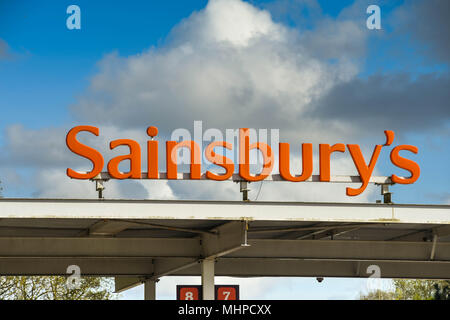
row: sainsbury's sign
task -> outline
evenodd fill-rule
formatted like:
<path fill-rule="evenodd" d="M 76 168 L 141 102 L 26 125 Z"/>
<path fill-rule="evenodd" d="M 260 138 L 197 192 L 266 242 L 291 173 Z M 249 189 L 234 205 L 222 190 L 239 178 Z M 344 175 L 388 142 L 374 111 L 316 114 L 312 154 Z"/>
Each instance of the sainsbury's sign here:
<path fill-rule="evenodd" d="M 327 144 L 319 144 L 319 182 L 329 182 L 331 177 L 330 168 L 331 157 L 334 152 L 344 153 L 348 150 L 361 179 L 361 185 L 357 188 L 346 188 L 346 195 L 351 196 L 357 196 L 365 190 L 369 182 L 383 147 L 392 145 L 395 135 L 393 131 L 385 130 L 386 142 L 382 145 L 375 145 L 370 161 L 365 160 L 359 145 L 338 143 L 333 145 Z M 243 180 L 251 182 L 264 180 L 271 174 L 274 164 L 274 155 L 273 148 L 266 143 L 262 142 L 250 143 L 249 128 L 240 128 L 238 138 L 238 173 Z M 129 154 L 114 157 L 107 163 L 107 170 L 112 179 L 142 179 L 141 146 L 133 139 L 118 139 L 110 142 L 108 147 L 112 150 L 119 146 L 128 146 Z M 81 132 L 87 132 L 99 137 L 100 130 L 96 127 L 84 125 L 72 128 L 67 134 L 66 139 L 67 147 L 74 153 L 91 161 L 93 166 L 91 172 L 79 172 L 70 168 L 67 169 L 67 176 L 76 179 L 91 179 L 99 175 L 104 170 L 104 156 L 97 150 L 78 141 L 76 136 Z M 202 148 L 193 140 L 166 141 L 165 146 L 167 179 L 176 180 L 178 175 L 177 151 L 182 148 L 190 149 L 190 179 L 195 180 L 201 179 L 202 173 Z M 313 145 L 309 143 L 302 143 L 302 173 L 298 175 L 292 174 L 290 170 L 290 143 L 278 143 L 279 157 L 279 172 L 283 180 L 294 182 L 302 182 L 310 178 L 313 172 Z M 235 170 L 235 163 L 229 157 L 215 152 L 215 148 L 221 148 L 232 151 L 233 145 L 226 141 L 213 141 L 205 147 L 204 154 L 207 160 L 213 164 L 222 167 L 226 172 L 219 174 L 208 170 L 204 173 L 207 179 L 220 181 L 227 180 L 232 176 Z M 393 183 L 404 184 L 412 184 L 420 177 L 420 168 L 417 163 L 400 155 L 400 151 L 407 151 L 418 154 L 418 147 L 410 145 L 398 145 L 391 150 L 390 159 L 393 165 L 409 172 L 410 177 L 402 177 L 392 174 L 390 178 Z M 148 136 L 153 138 L 147 141 L 146 151 L 147 159 L 147 179 L 159 179 L 159 161 L 158 154 L 160 150 L 159 141 L 153 139 L 158 134 L 158 129 L 152 126 L 147 129 Z M 259 150 L 263 160 L 261 173 L 255 175 L 250 172 L 250 150 Z M 118 165 L 124 161 L 129 161 L 130 166 L 128 172 L 121 172 Z"/>

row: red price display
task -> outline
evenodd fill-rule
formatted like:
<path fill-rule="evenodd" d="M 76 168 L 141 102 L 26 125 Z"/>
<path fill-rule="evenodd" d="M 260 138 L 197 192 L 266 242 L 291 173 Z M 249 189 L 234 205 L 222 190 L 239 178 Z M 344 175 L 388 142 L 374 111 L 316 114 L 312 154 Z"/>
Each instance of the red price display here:
<path fill-rule="evenodd" d="M 177 300 L 202 300 L 202 285 L 177 285 Z M 215 285 L 215 300 L 239 300 L 239 285 Z"/>
<path fill-rule="evenodd" d="M 201 300 L 202 298 L 202 291 L 201 286 L 193 285 L 189 286 L 177 285 L 177 300 Z"/>
<path fill-rule="evenodd" d="M 234 285 L 226 286 L 219 285 L 217 286 L 216 287 L 216 300 L 238 300 L 239 287 Z"/>

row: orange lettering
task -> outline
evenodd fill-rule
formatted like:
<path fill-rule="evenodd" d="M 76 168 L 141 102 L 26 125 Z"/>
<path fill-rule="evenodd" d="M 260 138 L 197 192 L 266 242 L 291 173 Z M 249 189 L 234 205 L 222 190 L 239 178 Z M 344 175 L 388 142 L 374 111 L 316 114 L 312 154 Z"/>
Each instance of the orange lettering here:
<path fill-rule="evenodd" d="M 166 155 L 167 177 L 169 179 L 177 179 L 177 149 L 179 148 L 186 147 L 190 149 L 190 178 L 197 180 L 201 178 L 201 153 L 200 148 L 195 141 L 186 140 L 178 143 L 175 141 L 166 141 Z"/>
<path fill-rule="evenodd" d="M 208 160 L 209 161 L 226 169 L 226 173 L 219 175 L 206 170 L 206 177 L 209 179 L 220 181 L 226 180 L 231 177 L 234 171 L 234 164 L 232 160 L 227 157 L 220 155 L 218 155 L 213 151 L 216 146 L 226 147 L 225 148 L 231 151 L 232 147 L 231 143 L 223 141 L 217 141 L 208 145 L 205 151 L 205 155 Z"/>
<path fill-rule="evenodd" d="M 118 146 L 123 145 L 128 146 L 130 150 L 130 154 L 126 155 L 118 156 L 110 160 L 108 164 L 108 171 L 111 176 L 116 179 L 128 179 L 126 178 L 141 179 L 141 152 L 139 144 L 136 141 L 128 139 L 119 139 L 110 142 L 110 149 L 112 150 Z M 125 174 L 119 171 L 118 166 L 124 160 L 130 160 L 130 171 Z"/>
<path fill-rule="evenodd" d="M 349 196 L 355 196 L 361 194 L 366 188 L 370 180 L 370 178 L 374 169 L 380 153 L 382 146 L 380 145 L 376 145 L 373 152 L 369 165 L 367 166 L 364 158 L 361 152 L 359 145 L 352 144 L 348 144 L 347 146 L 349 150 L 354 163 L 358 171 L 362 181 L 362 185 L 359 189 L 349 188 L 351 187 L 346 188 L 346 194 Z"/>
<path fill-rule="evenodd" d="M 273 161 L 273 154 L 271 148 L 267 144 L 260 142 L 249 144 L 249 128 L 241 128 L 239 132 L 239 175 L 244 179 L 248 181 L 260 181 L 265 179 L 271 172 L 274 164 Z M 251 149 L 259 149 L 263 156 L 264 162 L 262 171 L 259 175 L 253 176 L 250 173 L 250 167 L 249 154 Z"/>
<path fill-rule="evenodd" d="M 148 178 L 151 179 L 158 179 L 159 177 L 158 167 L 159 162 L 158 155 L 158 141 L 152 140 L 151 140 L 147 142 L 147 162 Z M 158 134 L 158 130 L 156 127 L 150 126 L 147 130 L 147 134 L 153 138 L 154 137 Z"/>
<path fill-rule="evenodd" d="M 395 135 L 394 131 L 384 130 L 386 140 L 383 145 L 375 145 L 369 164 L 365 160 L 359 145 L 338 143 L 333 145 L 325 144 L 319 144 L 319 181 L 330 182 L 331 153 L 336 152 L 345 152 L 347 147 L 361 179 L 361 186 L 357 188 L 346 187 L 346 195 L 351 196 L 357 196 L 366 190 L 383 147 L 392 145 Z M 251 182 L 265 180 L 272 171 L 274 164 L 274 155 L 270 146 L 262 142 L 250 143 L 250 130 L 242 127 L 239 131 L 239 174 L 242 179 Z M 109 146 L 111 150 L 121 145 L 129 147 L 129 154 L 114 157 L 108 162 L 107 169 L 112 179 L 141 179 L 141 147 L 136 141 L 128 139 L 119 139 L 110 142 Z M 76 179 L 92 179 L 99 175 L 103 169 L 104 159 L 101 153 L 95 149 L 81 143 L 77 139 L 77 133 L 84 131 L 99 136 L 99 128 L 92 126 L 78 126 L 73 128 L 67 133 L 66 140 L 67 147 L 74 153 L 91 161 L 93 167 L 91 171 L 87 173 L 78 172 L 67 167 L 67 176 Z M 188 148 L 190 152 L 190 179 L 201 180 L 202 150 L 195 141 L 188 140 L 179 142 L 173 141 L 166 141 L 166 158 L 167 178 L 172 180 L 178 178 L 178 171 L 177 156 L 179 148 Z M 290 145 L 286 143 L 279 143 L 279 169 L 280 175 L 285 181 L 299 182 L 308 180 L 313 174 L 313 145 L 309 143 L 302 143 L 302 171 L 300 175 L 291 174 L 290 165 Z M 232 177 L 235 169 L 234 160 L 215 152 L 214 147 L 220 147 L 231 151 L 233 147 L 231 143 L 224 141 L 215 141 L 208 145 L 205 150 L 206 159 L 212 163 L 225 169 L 225 173 L 219 174 L 207 170 L 205 174 L 206 178 L 218 181 L 228 180 Z M 400 156 L 400 151 L 405 150 L 417 154 L 418 148 L 411 145 L 401 145 L 396 147 L 391 151 L 390 158 L 393 165 L 410 172 L 410 176 L 406 178 L 391 174 L 391 182 L 401 184 L 412 184 L 420 177 L 420 166 L 415 162 Z M 159 142 L 153 138 L 158 134 L 158 127 L 151 126 L 147 128 L 147 133 L 151 138 L 147 143 L 147 167 L 148 175 L 143 178 L 154 179 L 159 179 Z M 253 148 L 259 151 L 263 157 L 262 171 L 258 174 L 250 174 L 250 152 Z M 125 160 L 130 160 L 130 171 L 125 173 L 119 171 L 119 164 Z"/>
<path fill-rule="evenodd" d="M 302 161 L 303 171 L 300 176 L 292 176 L 290 173 L 290 147 L 288 143 L 279 143 L 279 153 L 280 162 L 279 167 L 280 175 L 286 180 L 296 182 L 304 181 L 311 177 L 313 170 L 313 153 L 312 144 L 302 144 Z"/>
<path fill-rule="evenodd" d="M 86 158 L 90 160 L 93 165 L 93 170 L 87 173 L 80 173 L 75 171 L 70 168 L 67 169 L 67 175 L 72 178 L 77 179 L 89 179 L 93 178 L 98 175 L 102 171 L 104 164 L 104 160 L 101 154 L 96 150 L 90 147 L 80 143 L 76 138 L 76 135 L 81 131 L 86 131 L 92 133 L 97 136 L 99 135 L 99 130 L 97 127 L 89 126 L 78 126 L 71 129 L 68 133 L 66 137 L 66 144 L 69 149 L 76 154 Z"/>
<path fill-rule="evenodd" d="M 345 145 L 341 143 L 331 146 L 331 148 L 329 144 L 319 144 L 319 148 L 320 168 L 320 181 L 330 181 L 330 157 L 331 153 L 336 152 L 345 152 Z"/>
<path fill-rule="evenodd" d="M 411 160 L 401 157 L 399 154 L 400 151 L 404 150 L 412 152 L 417 155 L 418 151 L 418 148 L 414 146 L 410 145 L 399 145 L 392 150 L 390 154 L 390 158 L 392 163 L 399 168 L 404 169 L 410 172 L 411 176 L 407 178 L 398 177 L 397 175 L 393 174 L 391 177 L 392 182 L 400 184 L 411 184 L 415 182 L 419 178 L 420 174 L 420 169 L 419 165 L 415 162 Z"/>

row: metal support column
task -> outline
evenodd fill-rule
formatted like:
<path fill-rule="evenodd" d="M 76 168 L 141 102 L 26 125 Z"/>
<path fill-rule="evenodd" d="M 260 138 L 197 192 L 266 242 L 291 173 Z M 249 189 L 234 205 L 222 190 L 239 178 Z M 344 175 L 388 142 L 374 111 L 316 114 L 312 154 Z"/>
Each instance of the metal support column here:
<path fill-rule="evenodd" d="M 249 201 L 248 194 L 248 193 L 250 190 L 247 185 L 248 185 L 248 182 L 246 181 L 240 181 L 240 192 L 242 192 L 243 200 L 244 201 Z"/>
<path fill-rule="evenodd" d="M 389 191 L 389 188 L 390 184 L 381 184 L 381 194 L 383 197 L 383 203 L 388 204 L 392 204 L 392 192 Z"/>
<path fill-rule="evenodd" d="M 144 282 L 144 300 L 156 300 L 156 281 L 150 279 L 146 279 Z"/>
<path fill-rule="evenodd" d="M 201 274 L 202 284 L 203 296 L 203 300 L 214 300 L 215 298 L 214 285 L 214 273 L 215 259 L 205 259 L 201 261 Z"/>

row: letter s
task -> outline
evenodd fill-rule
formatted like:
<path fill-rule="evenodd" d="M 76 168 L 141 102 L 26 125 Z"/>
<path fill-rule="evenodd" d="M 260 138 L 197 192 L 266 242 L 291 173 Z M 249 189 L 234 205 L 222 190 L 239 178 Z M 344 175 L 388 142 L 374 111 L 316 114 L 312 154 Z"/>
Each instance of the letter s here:
<path fill-rule="evenodd" d="M 408 178 L 397 177 L 394 173 L 391 178 L 392 182 L 400 184 L 411 184 L 415 182 L 419 178 L 420 174 L 420 169 L 419 165 L 415 162 L 411 160 L 402 157 L 398 154 L 402 150 L 406 150 L 412 152 L 416 154 L 418 153 L 418 148 L 414 146 L 408 145 L 399 145 L 392 150 L 390 154 L 390 158 L 392 163 L 396 166 L 402 169 L 409 171 L 412 175 Z"/>
<path fill-rule="evenodd" d="M 93 178 L 98 175 L 102 171 L 104 164 L 104 160 L 101 154 L 96 150 L 79 142 L 76 138 L 76 135 L 81 131 L 87 131 L 92 133 L 97 136 L 99 135 L 99 130 L 97 127 L 89 126 L 78 126 L 71 129 L 68 133 L 66 137 L 66 144 L 69 149 L 74 153 L 90 160 L 93 164 L 93 168 L 91 172 L 85 173 L 80 173 L 73 170 L 69 168 L 67 170 L 67 176 L 77 179 L 89 179 Z"/>
<path fill-rule="evenodd" d="M 222 181 L 226 180 L 232 176 L 234 169 L 234 164 L 232 160 L 227 157 L 221 155 L 217 155 L 214 151 L 215 146 L 219 146 L 231 150 L 232 148 L 232 144 L 225 141 L 215 141 L 208 145 L 205 151 L 205 155 L 208 161 L 209 161 L 216 165 L 223 167 L 227 171 L 223 174 L 216 174 L 208 170 L 206 173 L 207 178 L 213 180 Z"/>

